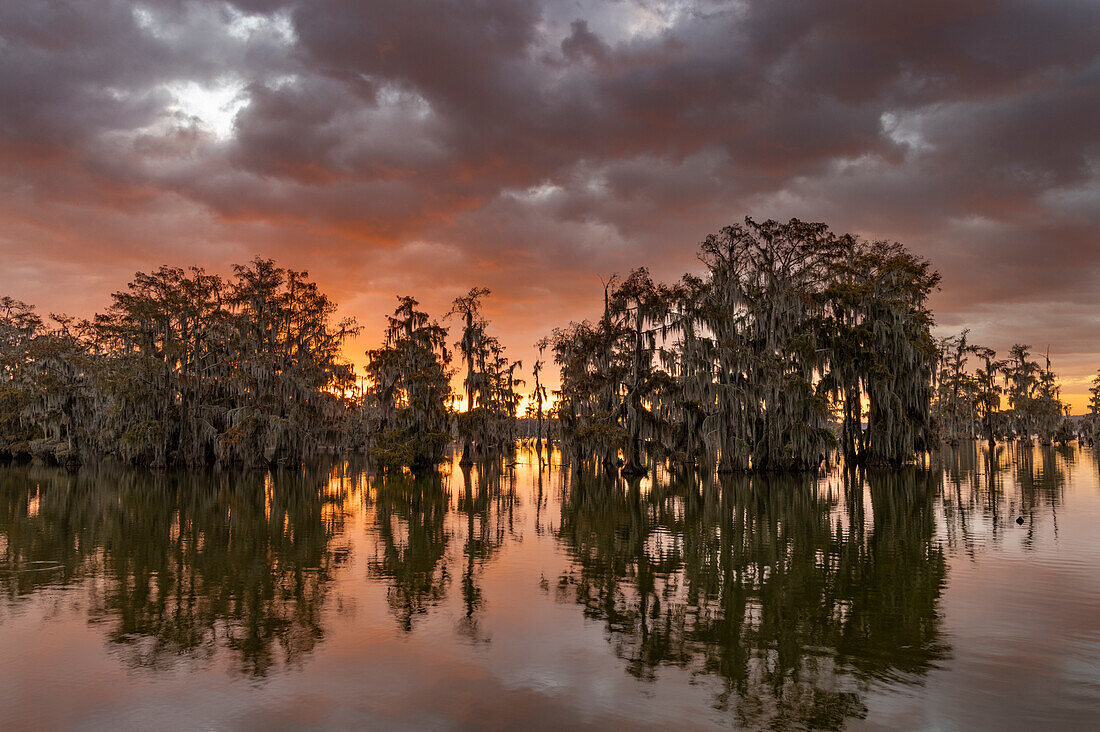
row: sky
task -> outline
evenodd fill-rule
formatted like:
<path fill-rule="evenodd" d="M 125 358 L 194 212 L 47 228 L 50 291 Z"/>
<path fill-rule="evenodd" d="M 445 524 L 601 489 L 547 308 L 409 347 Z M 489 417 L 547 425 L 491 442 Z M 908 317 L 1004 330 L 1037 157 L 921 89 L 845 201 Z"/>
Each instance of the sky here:
<path fill-rule="evenodd" d="M 707 234 L 745 217 L 826 221 L 835 231 L 902 243 L 931 261 L 944 278 L 932 302 L 941 336 L 970 327 L 972 341 L 1004 351 L 1017 341 L 1049 353 L 1076 414 L 1084 409 L 1089 381 L 1100 361 L 1100 0 L 921 0 L 720 2 L 716 0 L 235 0 L 228 2 L 81 0 L 5 0 L 0 11 L 0 291 L 49 311 L 90 317 L 134 276 L 162 265 L 198 265 L 219 274 L 258 255 L 309 273 L 365 330 L 347 351 L 356 361 L 379 337 L 396 295 L 413 294 L 435 316 L 474 284 L 492 289 L 485 308 L 501 341 L 529 367 L 537 339 L 569 321 L 599 314 L 602 278 L 640 266 L 669 281 L 698 268 L 697 245 Z"/>

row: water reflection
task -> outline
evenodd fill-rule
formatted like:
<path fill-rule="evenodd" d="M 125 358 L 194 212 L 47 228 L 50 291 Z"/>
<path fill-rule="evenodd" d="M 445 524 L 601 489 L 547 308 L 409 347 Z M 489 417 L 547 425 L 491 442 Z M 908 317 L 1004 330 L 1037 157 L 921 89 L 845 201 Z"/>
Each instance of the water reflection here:
<path fill-rule="evenodd" d="M 386 581 L 388 603 L 402 630 L 412 631 L 415 618 L 425 615 L 444 598 L 450 579 L 447 563 L 443 559 L 451 536 L 447 526 L 449 495 L 442 476 L 437 474 L 414 478 L 405 476 L 379 476 L 365 499 L 373 510 L 375 530 L 377 534 L 376 551 L 368 566 L 370 577 Z"/>
<path fill-rule="evenodd" d="M 347 556 L 330 541 L 340 533 L 343 513 L 331 508 L 340 501 L 323 490 L 328 472 L 324 467 L 302 474 L 196 476 L 185 474 L 154 474 L 105 469 L 72 475 L 44 468 L 10 468 L 0 472 L 0 590 L 9 604 L 51 587 L 82 583 L 87 586 L 87 611 L 91 622 L 103 625 L 109 642 L 128 664 L 155 669 L 175 664 L 179 659 L 211 659 L 219 647 L 230 651 L 233 665 L 242 673 L 261 677 L 274 666 L 292 663 L 305 657 L 324 636 L 322 616 L 334 570 Z"/>
<path fill-rule="evenodd" d="M 858 474 L 830 487 L 809 476 L 763 476 L 728 478 L 706 485 L 680 480 L 643 492 L 637 483 L 609 482 L 574 473 L 562 509 L 561 538 L 575 560 L 575 567 L 559 579 L 558 597 L 582 604 L 587 615 L 605 622 L 610 641 L 633 675 L 653 680 L 660 665 L 673 665 L 722 679 L 718 707 L 733 710 L 743 726 L 839 728 L 846 718 L 864 716 L 859 683 L 865 677 L 914 679 L 946 656 L 936 605 L 946 578 L 943 550 L 933 541 L 933 501 L 938 483 L 935 474 L 910 470 L 892 474 Z M 867 492 L 874 516 L 867 529 L 862 515 Z"/>
<path fill-rule="evenodd" d="M 942 502 L 944 529 L 949 546 L 961 548 L 971 555 L 985 546 L 999 545 L 1005 536 L 1021 525 L 1026 531 L 1022 544 L 1024 548 L 1036 548 L 1041 532 L 1049 530 L 1052 539 L 1057 537 L 1058 509 L 1063 502 L 1069 474 L 1079 455 L 1073 447 L 1064 447 L 998 444 L 991 448 L 982 443 L 974 441 L 946 450 L 942 455 L 945 480 Z M 1097 454 L 1091 450 L 1086 458 L 1095 459 Z M 1051 519 L 1049 529 L 1044 526 L 1047 516 Z"/>
<path fill-rule="evenodd" d="M 425 616 L 445 599 L 455 573 L 459 574 L 464 613 L 459 630 L 470 640 L 483 640 L 477 617 L 485 604 L 478 577 L 510 535 L 515 536 L 516 479 L 515 470 L 505 470 L 500 463 L 458 467 L 441 473 L 416 476 L 408 474 L 369 476 L 364 503 L 376 539 L 374 556 L 367 565 L 370 578 L 386 582 L 388 603 L 402 631 L 411 632 L 417 618 Z M 457 538 L 462 558 L 450 557 L 449 550 Z"/>
<path fill-rule="evenodd" d="M 566 680 L 575 669 L 553 665 L 547 648 L 575 637 L 577 623 L 607 642 L 585 639 L 584 653 L 596 655 L 639 694 L 691 677 L 703 698 L 698 712 L 741 727 L 839 729 L 874 716 L 884 690 L 920 690 L 966 646 L 944 623 L 948 573 L 963 573 L 986 553 L 1047 550 L 1058 541 L 1059 521 L 1074 474 L 1100 474 L 1100 453 L 1070 449 L 962 443 L 927 469 L 717 477 L 665 473 L 632 482 L 576 470 L 521 450 L 515 461 L 462 468 L 456 461 L 437 474 L 375 476 L 356 463 L 333 463 L 294 472 L 196 475 L 100 468 L 71 473 L 40 467 L 0 467 L 0 631 L 27 607 L 44 608 L 48 623 L 90 622 L 114 658 L 146 677 L 166 677 L 168 669 L 225 669 L 267 684 L 290 666 L 308 674 L 328 648 L 359 648 L 344 670 L 372 664 L 372 646 L 355 645 L 363 638 L 426 642 L 410 658 L 439 665 L 443 676 L 512 657 L 499 646 L 519 644 L 540 670 L 512 675 Z M 1019 592 L 1011 599 L 1024 608 L 1033 595 Z"/>
<path fill-rule="evenodd" d="M 463 491 L 457 507 L 465 522 L 465 541 L 463 546 L 462 593 L 464 613 L 460 628 L 465 636 L 476 641 L 485 640 L 478 621 L 478 613 L 483 609 L 484 601 L 478 578 L 484 568 L 504 544 L 506 537 L 515 535 L 515 509 L 517 505 L 516 476 L 513 470 L 505 470 L 498 464 L 481 464 L 475 473 L 469 466 L 461 467 Z"/>

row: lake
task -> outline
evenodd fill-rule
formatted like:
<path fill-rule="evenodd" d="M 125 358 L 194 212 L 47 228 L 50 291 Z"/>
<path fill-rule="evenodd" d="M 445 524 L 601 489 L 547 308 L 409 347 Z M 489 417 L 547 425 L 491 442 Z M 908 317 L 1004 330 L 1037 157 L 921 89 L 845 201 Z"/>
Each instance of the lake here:
<path fill-rule="evenodd" d="M 689 729 L 1015 730 L 1100 728 L 1100 450 L 969 445 L 938 455 L 927 469 L 693 478 L 656 469 L 654 476 L 631 482 L 584 473 L 522 446 L 514 459 L 465 471 L 453 461 L 432 477 L 373 477 L 354 462 L 329 462 L 290 472 L 150 473 L 106 465 L 73 473 L 41 466 L 0 466 L 0 729 L 596 728 Z"/>

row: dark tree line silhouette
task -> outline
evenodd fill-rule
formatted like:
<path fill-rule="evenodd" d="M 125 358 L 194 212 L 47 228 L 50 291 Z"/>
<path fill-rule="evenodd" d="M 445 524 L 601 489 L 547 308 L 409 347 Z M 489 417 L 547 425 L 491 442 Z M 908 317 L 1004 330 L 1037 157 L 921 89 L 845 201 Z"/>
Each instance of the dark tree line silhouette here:
<path fill-rule="evenodd" d="M 699 250 L 701 270 L 669 285 L 655 281 L 644 267 L 606 280 L 601 317 L 556 329 L 537 344 L 532 393 L 523 395 L 522 363 L 510 359 L 482 311 L 489 290 L 477 286 L 456 299 L 442 321 L 434 320 L 412 296 L 400 296 L 377 348 L 368 351 L 364 378 L 341 356 L 348 339 L 362 330 L 353 319 L 336 319 L 336 305 L 303 273 L 260 259 L 235 267 L 231 278 L 166 266 L 136 278 L 89 321 L 39 313 L 11 297 L 0 298 L 0 458 L 35 457 L 73 465 L 106 456 L 149 467 L 294 464 L 325 450 L 365 450 L 381 469 L 430 469 L 440 462 L 450 441 L 460 441 L 463 465 L 511 453 L 521 432 L 516 415 L 527 397 L 528 435 L 540 447 L 555 436 L 570 459 L 638 476 L 658 460 L 721 472 L 814 470 L 834 448 L 849 465 L 898 466 L 937 447 L 963 439 L 1011 437 L 1063 442 L 1076 436 L 1091 441 L 1100 429 L 1100 386 L 1094 386 L 1090 417 L 1080 426 L 1066 421 L 1054 372 L 1033 360 L 1028 346 L 1016 345 L 1005 361 L 961 336 L 935 340 L 927 298 L 940 281 L 930 264 L 896 243 L 870 242 L 795 219 L 785 223 L 747 219 L 706 238 Z M 544 376 L 548 351 L 560 371 L 561 386 L 550 398 Z M 456 372 L 463 375 L 460 393 L 451 389 Z"/>
<path fill-rule="evenodd" d="M 1030 345 L 1014 344 L 1006 359 L 998 360 L 993 349 L 969 343 L 969 332 L 964 330 L 960 335 L 940 339 L 938 363 L 935 378 L 934 416 L 941 439 L 948 445 L 958 445 L 961 440 L 982 439 L 993 445 L 999 440 L 1030 442 L 1034 437 L 1040 445 L 1064 444 L 1077 437 L 1087 444 L 1093 443 L 1100 432 L 1100 375 L 1094 378 L 1088 412 L 1078 424 L 1069 419 L 1069 407 L 1061 401 L 1059 380 L 1052 370 L 1048 352 L 1042 364 L 1033 359 Z M 971 355 L 977 358 L 977 366 L 971 370 L 968 366 Z"/>
<path fill-rule="evenodd" d="M 872 243 L 832 232 L 823 224 L 744 221 L 707 238 L 700 250 L 704 276 L 688 275 L 671 287 L 654 282 L 644 267 L 606 284 L 604 313 L 596 323 L 581 322 L 553 332 L 553 348 L 562 372 L 562 386 L 556 409 L 566 443 L 576 457 L 614 464 L 622 451 L 624 473 L 643 472 L 642 447 L 688 464 L 717 465 L 720 471 L 812 469 L 836 443 L 849 462 L 895 466 L 932 447 L 931 380 L 937 356 L 926 299 L 940 280 L 929 264 L 897 244 Z M 835 415 L 840 425 L 839 436 L 829 426 Z"/>
<path fill-rule="evenodd" d="M 6 297 L 0 300 L 0 423 L 0 449 L 10 454 L 31 453 L 72 464 L 107 455 L 137 464 L 157 467 L 222 463 L 268 464 L 299 460 L 318 446 L 349 432 L 347 401 L 341 394 L 354 384 L 353 369 L 339 356 L 344 340 L 358 329 L 351 320 L 334 321 L 335 305 L 304 273 L 277 267 L 270 259 L 235 267 L 229 280 L 199 270 L 164 267 L 150 274 L 138 273 L 126 290 L 114 293 L 110 307 L 90 320 L 78 321 L 59 315 L 43 321 L 30 306 Z"/>

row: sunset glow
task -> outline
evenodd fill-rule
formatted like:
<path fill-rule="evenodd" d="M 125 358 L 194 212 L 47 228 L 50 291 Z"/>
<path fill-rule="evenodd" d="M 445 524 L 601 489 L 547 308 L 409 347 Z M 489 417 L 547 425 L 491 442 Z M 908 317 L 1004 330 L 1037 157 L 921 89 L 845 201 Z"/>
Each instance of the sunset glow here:
<path fill-rule="evenodd" d="M 475 284 L 492 289 L 485 311 L 512 354 L 530 364 L 534 341 L 554 327 L 598 313 L 601 278 L 640 264 L 668 280 L 696 267 L 696 245 L 705 235 L 743 217 L 826 221 L 836 230 L 903 242 L 943 272 L 943 286 L 932 302 L 942 333 L 971 328 L 973 340 L 1003 350 L 1016 341 L 1049 351 L 1076 414 L 1084 409 L 1088 380 L 1100 362 L 1100 321 L 1094 313 L 1100 258 L 1096 245 L 1100 184 L 1095 4 L 938 2 L 891 5 L 651 1 L 546 3 L 500 0 L 475 4 L 266 0 L 137 3 L 93 0 L 74 4 L 7 2 L 0 11 L 0 252 L 0 290 L 49 311 L 91 316 L 140 269 L 195 264 L 221 274 L 258 254 L 310 273 L 365 329 L 346 351 L 357 364 L 377 339 L 396 295 L 413 294 L 435 316 L 443 316 L 451 300 Z"/>
<path fill-rule="evenodd" d="M 1100 729 L 1100 0 L 0 0 L 0 729 L 793 730 Z"/>

